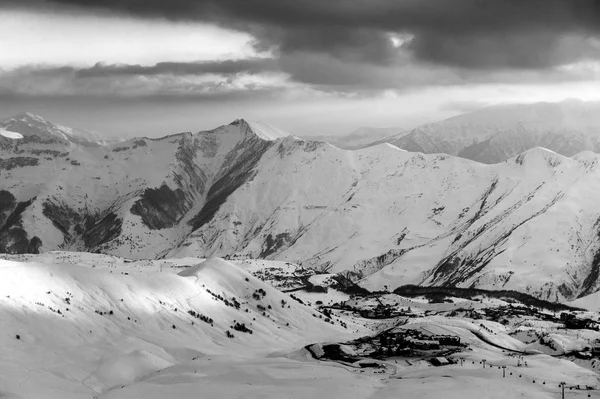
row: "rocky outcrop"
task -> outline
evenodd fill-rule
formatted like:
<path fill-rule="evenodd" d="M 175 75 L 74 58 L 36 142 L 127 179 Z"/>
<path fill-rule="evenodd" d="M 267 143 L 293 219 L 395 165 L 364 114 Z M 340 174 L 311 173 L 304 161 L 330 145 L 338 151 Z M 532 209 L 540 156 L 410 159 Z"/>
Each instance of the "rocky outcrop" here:
<path fill-rule="evenodd" d="M 284 232 L 286 233 L 280 233 L 273 236 L 272 234 L 268 234 L 265 241 L 262 252 L 259 256 L 261 258 L 266 258 L 275 253 L 280 249 L 290 243 L 291 239 L 290 233 Z"/>
<path fill-rule="evenodd" d="M 37 166 L 39 163 L 39 159 L 34 157 L 13 157 L 5 159 L 0 158 L 0 170 L 10 171 L 11 170 L 17 168 L 32 166 Z"/>
<path fill-rule="evenodd" d="M 386 144 L 357 151 L 343 151 L 323 142 L 304 141 L 294 137 L 278 138 L 241 120 L 208 132 L 178 134 L 159 139 L 137 139 L 95 151 L 69 144 L 70 157 L 59 156 L 68 150 L 43 144 L 19 145 L 23 155 L 37 160 L 38 167 L 13 167 L 10 173 L 0 172 L 10 188 L 0 193 L 0 251 L 29 252 L 39 251 L 63 248 L 111 253 L 133 259 L 167 256 L 189 256 L 234 255 L 287 261 L 341 276 L 372 291 L 408 283 L 427 285 L 516 289 L 556 301 L 598 291 L 600 274 L 598 226 L 593 226 L 600 216 L 594 198 L 600 190 L 600 157 L 590 152 L 570 159 L 538 147 L 498 165 L 484 165 L 452 156 L 413 154 Z M 426 136 L 421 133 L 414 145 L 425 146 Z M 0 156 L 16 159 L 12 147 Z M 69 161 L 81 161 L 81 166 L 75 169 Z M 50 157 L 33 158 L 33 153 Z"/>
<path fill-rule="evenodd" d="M 140 216 L 144 224 L 150 229 L 157 230 L 172 227 L 177 224 L 189 209 L 184 191 L 179 188 L 173 190 L 164 184 L 157 189 L 149 188 L 145 190 L 140 199 L 136 201 L 130 210 L 132 214 Z"/>
<path fill-rule="evenodd" d="M 0 190 L 0 253 L 18 254 L 19 253 L 33 253 L 37 254 L 42 244 L 41 240 L 36 236 L 29 238 L 28 232 L 24 230 L 22 223 L 22 214 L 31 204 L 36 198 L 23 202 L 17 202 L 15 197 L 9 192 L 4 190 Z"/>
<path fill-rule="evenodd" d="M 69 244 L 73 242 L 82 234 L 86 231 L 86 224 L 90 217 L 90 216 L 81 211 L 76 210 L 59 200 L 47 198 L 42 205 L 42 212 L 64 236 L 64 244 Z"/>
<path fill-rule="evenodd" d="M 114 213 L 111 212 L 98 218 L 92 218 L 88 219 L 87 228 L 82 237 L 85 244 L 85 249 L 89 251 L 98 252 L 102 252 L 102 246 L 118 238 L 122 231 L 123 220 Z"/>
<path fill-rule="evenodd" d="M 172 167 L 171 174 L 173 189 L 164 182 L 159 188 L 146 188 L 139 198 L 130 209 L 131 213 L 141 217 L 142 221 L 149 229 L 158 230 L 172 227 L 179 223 L 182 219 L 205 193 L 208 178 L 200 166 L 196 164 L 196 155 L 199 150 L 197 141 L 190 133 L 180 135 L 179 144 L 175 156 L 175 162 Z M 142 142 L 146 145 L 144 140 L 135 140 L 138 145 Z"/>
<path fill-rule="evenodd" d="M 11 193 L 5 190 L 0 190 L 0 228 L 4 227 L 4 226 L 12 212 L 15 208 L 17 204 L 16 199 Z"/>

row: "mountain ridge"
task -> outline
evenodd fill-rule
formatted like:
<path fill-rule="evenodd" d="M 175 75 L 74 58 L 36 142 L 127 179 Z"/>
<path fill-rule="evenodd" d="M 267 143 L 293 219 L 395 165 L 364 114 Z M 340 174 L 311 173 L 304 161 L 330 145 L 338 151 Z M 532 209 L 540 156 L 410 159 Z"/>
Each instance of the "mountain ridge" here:
<path fill-rule="evenodd" d="M 587 150 L 600 151 L 600 103 L 586 102 L 575 100 L 566 100 L 559 103 L 509 104 L 491 106 L 449 118 L 439 122 L 422 125 L 406 132 L 375 141 L 369 145 L 388 142 L 410 151 L 428 153 L 445 153 L 485 163 L 499 163 L 519 154 L 531 147 L 540 146 L 568 156 Z"/>
<path fill-rule="evenodd" d="M 223 256 L 291 261 L 318 270 L 341 274 L 371 290 L 391 289 L 404 284 L 494 287 L 520 290 L 547 300 L 564 301 L 597 291 L 600 213 L 595 209 L 593 192 L 600 189 L 599 155 L 586 151 L 569 158 L 538 146 L 499 164 L 490 165 L 450 155 L 409 152 L 387 143 L 349 152 L 324 142 L 305 140 L 269 129 L 265 132 L 242 119 L 212 130 L 171 135 L 156 139 L 132 139 L 122 143 L 96 147 L 31 140 L 10 140 L 12 145 L 0 150 L 0 172 L 5 183 L 0 191 L 0 251 L 14 253 L 65 250 L 100 252 L 129 258 L 200 257 Z"/>

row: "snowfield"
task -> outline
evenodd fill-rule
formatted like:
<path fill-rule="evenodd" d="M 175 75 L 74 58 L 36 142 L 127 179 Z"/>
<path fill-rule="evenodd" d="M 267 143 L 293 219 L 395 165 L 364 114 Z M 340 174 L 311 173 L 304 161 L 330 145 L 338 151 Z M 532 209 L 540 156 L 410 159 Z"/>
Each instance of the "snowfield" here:
<path fill-rule="evenodd" d="M 571 397 L 588 397 L 586 387 L 600 389 L 600 379 L 596 373 L 569 361 L 551 357 L 539 351 L 551 352 L 549 347 L 538 345 L 539 350 L 527 352 L 531 346 L 511 336 L 514 327 L 487 320 L 448 317 L 447 313 L 466 307 L 493 308 L 507 304 L 482 298 L 476 301 L 460 300 L 438 304 L 388 294 L 380 297 L 348 297 L 330 288 L 328 293 L 293 292 L 304 304 L 257 278 L 255 274 L 276 285 L 281 282 L 274 274 L 260 274 L 264 267 L 293 275 L 296 267 L 287 263 L 245 260 L 234 263 L 216 258 L 206 260 L 197 258 L 133 261 L 108 255 L 60 252 L 38 255 L 5 256 L 0 261 L 0 348 L 0 394 L 8 398 L 196 398 L 200 395 L 209 398 L 360 398 L 383 399 L 410 394 L 410 398 L 463 397 L 500 398 L 510 397 L 553 398 L 559 393 L 558 382 L 567 381 Z M 397 331 L 408 329 L 428 334 L 447 334 L 457 336 L 469 347 L 451 356 L 457 363 L 434 368 L 427 359 L 394 357 L 377 360 L 380 368 L 368 368 L 368 358 L 354 364 L 315 360 L 303 347 L 310 344 L 345 342 L 393 328 Z M 320 295 L 323 302 L 347 301 L 355 306 L 372 307 L 372 301 L 413 309 L 417 317 L 407 319 L 367 320 L 347 312 L 333 310 L 330 323 L 320 307 L 306 304 L 316 300 L 312 295 Z M 554 338 L 565 340 L 569 338 L 552 325 L 530 321 L 526 327 L 538 331 L 555 328 Z M 330 276 L 306 277 L 314 283 L 328 284 Z M 599 333 L 577 333 L 589 341 L 600 338 Z M 502 377 L 501 366 L 507 366 L 506 377 Z M 237 324 L 245 326 L 248 330 L 232 328 Z"/>
<path fill-rule="evenodd" d="M 0 129 L 0 135 L 6 138 L 11 139 L 23 139 L 24 137 L 22 134 L 5 130 L 4 129 Z"/>
<path fill-rule="evenodd" d="M 317 312 L 312 308 L 300 304 L 232 264 L 216 259 L 188 268 L 181 274 L 144 270 L 124 272 L 118 269 L 34 262 L 0 261 L 0 325 L 3 333 L 0 339 L 2 351 L 0 386 L 4 392 L 33 397 L 90 397 L 124 384 L 129 384 L 147 375 L 179 362 L 209 355 L 234 353 L 240 357 L 264 356 L 277 350 L 295 348 L 325 338 L 331 339 L 352 333 L 313 316 Z M 230 327 L 236 323 L 245 324 L 253 333 L 237 331 Z M 260 289 L 266 294 L 258 301 L 251 296 Z M 189 313 L 189 310 L 211 319 L 210 323 Z M 234 305 L 234 298 L 241 305 L 238 310 Z M 230 331 L 235 337 L 228 338 L 225 331 Z"/>

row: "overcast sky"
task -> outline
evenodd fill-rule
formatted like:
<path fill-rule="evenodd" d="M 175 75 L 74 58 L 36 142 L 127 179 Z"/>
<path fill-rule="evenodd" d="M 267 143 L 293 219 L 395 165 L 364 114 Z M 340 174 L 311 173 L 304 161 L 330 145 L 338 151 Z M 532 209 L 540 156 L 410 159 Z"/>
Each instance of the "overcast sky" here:
<path fill-rule="evenodd" d="M 261 120 L 299 134 L 340 134 L 362 126 L 385 127 L 408 127 L 496 103 L 513 102 L 559 101 L 568 98 L 600 100 L 600 0 L 141 0 L 0 0 L 0 118 L 28 110 L 65 125 L 97 130 L 110 135 L 162 135 L 174 132 L 207 129 L 240 118 Z"/>

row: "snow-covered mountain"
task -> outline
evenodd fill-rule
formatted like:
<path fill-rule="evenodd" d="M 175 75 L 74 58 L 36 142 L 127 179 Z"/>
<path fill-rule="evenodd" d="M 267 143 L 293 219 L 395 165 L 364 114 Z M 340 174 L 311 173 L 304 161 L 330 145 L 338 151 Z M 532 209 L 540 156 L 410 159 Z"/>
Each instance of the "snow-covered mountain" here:
<path fill-rule="evenodd" d="M 386 139 L 391 136 L 395 136 L 402 133 L 406 133 L 406 129 L 398 127 L 380 128 L 366 127 L 362 127 L 348 134 L 342 135 L 330 135 L 308 136 L 301 136 L 301 138 L 310 141 L 325 141 L 339 148 L 352 150 L 362 148 L 376 142 Z"/>
<path fill-rule="evenodd" d="M 488 165 L 453 156 L 407 152 L 387 143 L 355 151 L 342 150 L 324 142 L 307 141 L 291 136 L 283 137 L 277 130 L 239 120 L 211 131 L 173 135 L 158 139 L 139 138 L 115 145 L 93 147 L 45 140 L 43 135 L 0 137 L 0 252 L 21 253 L 60 249 L 107 253 L 135 259 L 190 256 L 205 258 L 213 255 L 290 261 L 318 270 L 341 273 L 369 289 L 391 289 L 407 283 L 522 290 L 549 300 L 571 299 L 598 291 L 600 270 L 600 212 L 595 202 L 600 188 L 600 156 L 588 151 L 569 158 L 542 148 L 533 148 L 501 164 Z"/>
<path fill-rule="evenodd" d="M 445 153 L 462 157 L 484 163 L 496 163 L 504 161 L 534 147 L 543 147 L 569 157 L 585 150 L 600 151 L 600 103 L 567 100 L 560 103 L 517 104 L 492 106 L 450 118 L 444 121 L 420 126 L 408 132 L 404 132 L 379 140 L 373 140 L 375 144 L 387 142 L 409 151 L 428 153 Z"/>
<path fill-rule="evenodd" d="M 441 284 L 495 288 L 516 289 L 554 300 L 579 296 L 597 290 L 598 219 L 600 215 L 594 204 L 600 186 L 599 155 L 583 153 L 572 159 L 541 148 L 535 148 L 505 163 L 491 166 L 455 157 L 405 152 L 387 144 L 353 152 L 340 150 L 330 145 L 287 138 L 265 153 L 257 168 L 256 177 L 231 195 L 209 222 L 200 225 L 172 255 L 239 254 L 243 256 L 297 261 L 308 267 L 346 274 L 370 289 L 393 288 L 401 284 Z"/>
<path fill-rule="evenodd" d="M 83 146 L 98 146 L 108 144 L 111 140 L 101 135 L 100 133 L 71 128 L 48 121 L 37 115 L 28 112 L 0 121 L 0 130 L 17 133 L 25 137 L 40 137 L 47 141 L 52 140 L 59 142 L 66 142 L 76 144 Z"/>
<path fill-rule="evenodd" d="M 133 257 L 153 257 L 171 248 L 185 238 L 195 223 L 215 210 L 228 194 L 253 176 L 252 168 L 277 135 L 276 130 L 252 128 L 244 121 L 239 120 L 211 131 L 196 134 L 182 133 L 158 139 L 138 138 L 114 145 L 92 147 L 57 138 L 53 129 L 21 134 L 24 138 L 0 136 L 1 159 L 0 164 L 2 206 L 0 212 L 0 252 L 32 252 L 59 248 L 118 253 Z"/>

